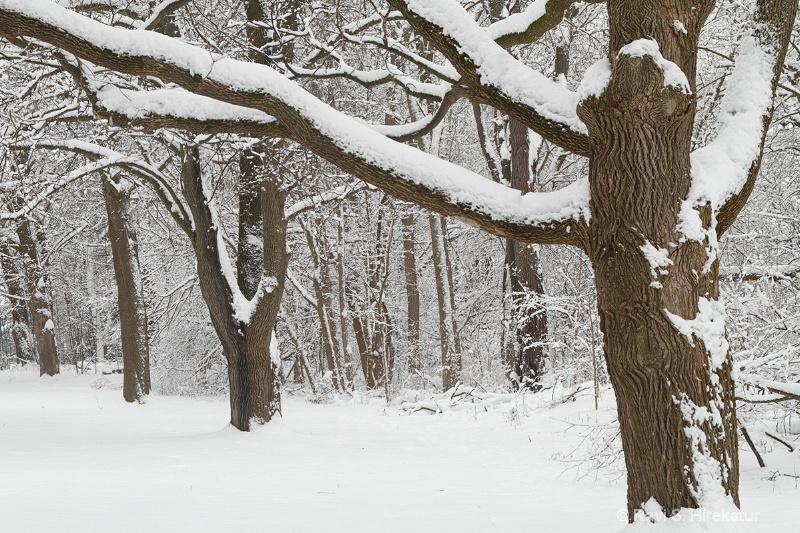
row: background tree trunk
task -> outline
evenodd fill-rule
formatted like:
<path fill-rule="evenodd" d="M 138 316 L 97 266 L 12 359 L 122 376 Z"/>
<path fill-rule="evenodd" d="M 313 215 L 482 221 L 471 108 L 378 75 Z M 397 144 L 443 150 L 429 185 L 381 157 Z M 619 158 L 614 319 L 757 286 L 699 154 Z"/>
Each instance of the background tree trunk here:
<path fill-rule="evenodd" d="M 461 368 L 461 359 L 460 342 L 454 316 L 454 296 L 452 296 L 452 275 L 448 276 L 448 270 L 445 238 L 442 233 L 445 229 L 439 215 L 430 214 L 429 222 L 432 244 L 432 255 L 439 308 L 439 326 L 442 374 L 442 387 L 445 392 L 455 386 L 459 380 Z"/>
<path fill-rule="evenodd" d="M 119 311 L 123 360 L 123 397 L 128 402 L 144 402 L 151 389 L 149 348 L 147 316 L 144 298 L 144 289 L 139 262 L 137 239 L 129 213 L 130 185 L 119 177 L 113 177 L 103 174 L 102 185 L 108 218 L 108 230 L 117 289 L 117 303 Z"/>
<path fill-rule="evenodd" d="M 415 222 L 413 214 L 409 212 L 402 216 L 401 220 L 402 226 L 403 250 L 403 271 L 404 275 L 407 309 L 407 341 L 409 345 L 408 360 L 408 373 L 415 374 L 420 368 L 419 354 L 420 332 L 420 296 L 417 281 L 415 246 Z"/>
<path fill-rule="evenodd" d="M 52 306 L 48 281 L 43 268 L 39 261 L 39 247 L 44 238 L 33 229 L 34 223 L 29 219 L 24 219 L 17 224 L 16 231 L 19 242 L 14 246 L 21 257 L 28 296 L 28 311 L 31 318 L 32 332 L 35 341 L 39 359 L 40 375 L 55 375 L 60 372 L 52 310 Z"/>
<path fill-rule="evenodd" d="M 543 342 L 547 333 L 547 314 L 542 306 L 530 300 L 545 293 L 539 267 L 538 253 L 533 245 L 518 242 L 508 239 L 507 244 L 506 261 L 512 298 L 511 310 L 516 334 L 515 383 L 520 387 L 524 387 L 534 391 L 540 388 L 539 382 L 544 371 L 545 357 Z M 509 118 L 509 141 L 511 152 L 511 186 L 525 194 L 531 190 L 528 128 L 513 118 Z"/>
<path fill-rule="evenodd" d="M 30 325 L 30 320 L 27 305 L 27 298 L 24 288 L 24 273 L 18 268 L 14 251 L 5 237 L 0 242 L 0 266 L 2 266 L 4 283 L 8 291 L 12 322 L 11 327 L 11 333 L 17 360 L 21 363 L 36 361 L 36 357 Z"/>

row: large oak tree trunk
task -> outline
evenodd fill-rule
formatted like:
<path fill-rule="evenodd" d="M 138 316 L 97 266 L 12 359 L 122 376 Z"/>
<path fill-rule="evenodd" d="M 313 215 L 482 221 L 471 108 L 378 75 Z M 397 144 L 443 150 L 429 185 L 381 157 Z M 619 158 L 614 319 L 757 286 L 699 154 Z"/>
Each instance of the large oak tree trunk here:
<path fill-rule="evenodd" d="M 129 206 L 130 193 L 128 184 L 119 178 L 104 175 L 102 179 L 103 190 L 108 218 L 108 233 L 111 247 L 118 297 L 117 301 L 120 317 L 121 339 L 123 359 L 123 396 L 126 402 L 144 402 L 151 390 L 149 346 L 146 308 L 144 298 L 144 290 L 139 262 L 137 238 L 130 219 Z"/>
<path fill-rule="evenodd" d="M 591 212 L 589 254 L 594 266 L 600 319 L 609 376 L 614 387 L 627 470 L 629 518 L 652 497 L 670 514 L 684 507 L 692 508 L 712 503 L 727 494 L 738 506 L 738 469 L 735 406 L 729 356 L 718 309 L 717 271 L 714 252 L 716 237 L 709 208 L 700 213 L 706 241 L 691 240 L 679 230 L 681 203 L 687 197 L 691 183 L 689 158 L 695 110 L 694 98 L 677 87 L 665 87 L 663 71 L 649 55 L 617 54 L 623 46 L 641 38 L 656 39 L 665 58 L 682 68 L 694 90 L 697 36 L 714 2 L 643 2 L 609 2 L 612 78 L 604 93 L 584 101 L 578 112 L 589 128 L 592 150 L 590 160 Z M 701 316 L 716 326 L 716 330 L 692 335 L 685 321 Z M 673 22 L 679 16 L 688 33 L 676 31 Z"/>

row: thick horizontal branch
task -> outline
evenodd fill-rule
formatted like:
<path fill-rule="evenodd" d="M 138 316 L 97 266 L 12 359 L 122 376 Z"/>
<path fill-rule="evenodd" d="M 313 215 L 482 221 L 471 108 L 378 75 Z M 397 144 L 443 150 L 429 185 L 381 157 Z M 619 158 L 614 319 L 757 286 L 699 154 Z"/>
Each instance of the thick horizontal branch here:
<path fill-rule="evenodd" d="M 177 84 L 194 93 L 230 104 L 257 109 L 274 117 L 287 128 L 292 139 L 356 177 L 400 198 L 463 221 L 497 235 L 525 242 L 585 246 L 588 214 L 588 186 L 585 180 L 551 193 L 531 193 L 526 195 L 414 148 L 392 141 L 350 117 L 335 110 L 269 67 L 222 57 L 175 39 L 150 32 L 112 28 L 61 8 L 46 0 L 0 0 L 1 31 L 12 36 L 24 35 L 42 40 L 98 65 L 131 75 L 156 77 Z"/>
<path fill-rule="evenodd" d="M 264 138 L 289 138 L 289 132 L 273 117 L 263 112 L 245 107 L 226 104 L 215 100 L 178 89 L 161 89 L 149 91 L 127 90 L 108 85 L 92 94 L 93 108 L 97 116 L 108 120 L 112 126 L 126 126 L 139 127 L 150 131 L 162 128 L 169 128 L 190 131 L 196 134 L 236 134 Z"/>

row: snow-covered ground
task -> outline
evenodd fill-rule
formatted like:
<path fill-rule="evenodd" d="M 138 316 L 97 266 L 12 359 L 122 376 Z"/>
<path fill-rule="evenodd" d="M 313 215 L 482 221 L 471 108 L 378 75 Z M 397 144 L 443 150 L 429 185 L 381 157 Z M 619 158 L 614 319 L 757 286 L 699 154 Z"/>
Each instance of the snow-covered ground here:
<path fill-rule="evenodd" d="M 610 399 L 603 402 L 598 416 L 589 397 L 548 409 L 541 400 L 530 396 L 492 407 L 470 405 L 440 414 L 407 414 L 396 405 L 386 406 L 381 400 L 362 398 L 319 405 L 297 397 L 284 398 L 284 418 L 246 435 L 227 426 L 227 401 L 155 396 L 146 406 L 124 404 L 119 390 L 92 387 L 99 376 L 65 375 L 44 379 L 31 372 L 0 372 L 0 531 L 5 532 L 275 532 L 397 532 L 410 533 L 543 531 L 554 532 L 615 532 L 624 527 L 625 477 L 610 483 L 615 467 L 586 472 L 586 464 L 567 469 L 572 463 L 552 459 L 605 434 L 593 426 L 611 419 Z M 764 456 L 768 467 L 760 470 L 748 449 L 743 451 L 742 509 L 759 513 L 747 531 L 795 532 L 800 521 L 800 480 L 772 473 L 800 474 L 800 454 L 776 447 Z"/>

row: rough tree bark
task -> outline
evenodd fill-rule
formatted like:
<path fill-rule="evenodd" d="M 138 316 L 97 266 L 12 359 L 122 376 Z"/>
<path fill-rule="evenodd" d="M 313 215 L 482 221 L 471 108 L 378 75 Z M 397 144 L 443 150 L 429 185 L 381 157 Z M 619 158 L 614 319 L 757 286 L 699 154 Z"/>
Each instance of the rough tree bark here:
<path fill-rule="evenodd" d="M 204 184 L 199 159 L 199 150 L 195 147 L 184 147 L 182 153 L 182 188 L 193 217 L 195 230 L 193 244 L 201 290 L 227 361 L 230 392 L 231 424 L 242 431 L 249 431 L 252 427 L 266 423 L 280 412 L 280 396 L 276 362 L 270 358 L 270 345 L 283 291 L 288 258 L 286 247 L 286 221 L 284 211 L 285 193 L 277 179 L 262 179 L 263 272 L 255 298 L 255 305 L 249 316 L 243 316 L 242 302 L 234 302 L 234 291 L 228 279 L 234 275 L 224 267 L 221 258 L 226 254 L 217 223 L 210 206 L 210 192 Z"/>
<path fill-rule="evenodd" d="M 3 280 L 8 292 L 12 318 L 11 333 L 17 360 L 22 363 L 35 361 L 36 357 L 33 342 L 27 305 L 27 298 L 24 287 L 23 278 L 24 274 L 18 267 L 16 263 L 16 256 L 7 238 L 3 237 L 0 241 L 0 265 L 3 271 Z"/>
<path fill-rule="evenodd" d="M 589 130 L 591 149 L 590 159 L 591 217 L 588 252 L 595 270 L 599 314 L 608 372 L 616 393 L 619 420 L 627 470 L 629 519 L 651 496 L 669 513 L 713 503 L 715 494 L 723 491 L 737 506 L 739 473 L 735 408 L 730 356 L 726 346 L 713 346 L 722 339 L 682 332 L 676 318 L 718 320 L 718 265 L 715 254 L 717 225 L 709 205 L 699 211 L 706 238 L 701 242 L 686 237 L 680 229 L 682 204 L 691 187 L 690 156 L 696 102 L 693 97 L 699 33 L 715 2 L 676 0 L 664 1 L 644 0 L 608 2 L 610 42 L 611 81 L 602 93 L 584 100 L 578 111 Z M 665 73 L 652 56 L 619 51 L 637 39 L 655 39 L 664 58 L 675 63 L 686 74 L 691 90 L 665 85 Z M 656 248 L 670 260 L 655 269 L 647 247 Z M 676 28 L 677 19 L 685 30 Z"/>
<path fill-rule="evenodd" d="M 35 231 L 34 221 L 25 218 L 17 223 L 16 230 L 18 240 L 14 246 L 21 258 L 28 296 L 28 312 L 31 319 L 32 332 L 36 345 L 39 361 L 40 375 L 54 375 L 59 374 L 60 370 L 55 335 L 49 285 L 43 266 L 40 262 L 39 249 L 44 237 Z"/>
<path fill-rule="evenodd" d="M 151 388 L 147 315 L 144 298 L 144 290 L 139 262 L 137 237 L 129 213 L 130 185 L 119 176 L 102 175 L 102 185 L 108 219 L 108 235 L 110 240 L 117 290 L 123 360 L 123 396 L 126 402 L 145 402 Z"/>
<path fill-rule="evenodd" d="M 544 295 L 544 288 L 540 271 L 538 254 L 533 245 L 507 239 L 506 246 L 506 267 L 508 271 L 512 301 L 511 308 L 516 336 L 516 351 L 514 375 L 514 383 L 519 387 L 527 388 L 534 391 L 540 388 L 539 382 L 544 371 L 545 357 L 543 341 L 547 333 L 547 316 L 542 306 L 530 301 L 530 295 Z M 524 194 L 530 191 L 530 172 L 528 128 L 515 119 L 509 118 L 509 141 L 511 156 L 510 185 Z"/>

